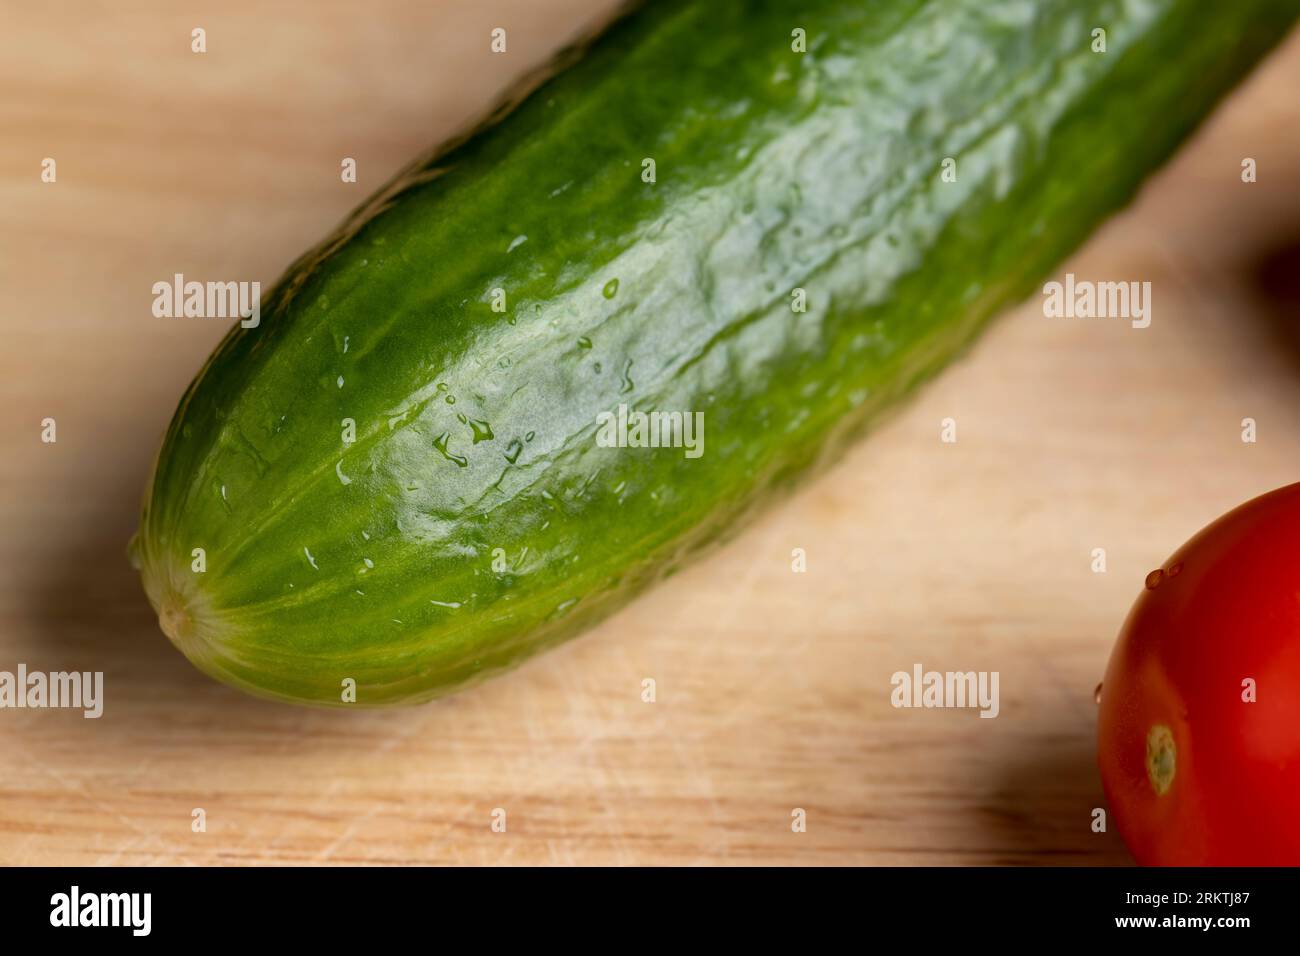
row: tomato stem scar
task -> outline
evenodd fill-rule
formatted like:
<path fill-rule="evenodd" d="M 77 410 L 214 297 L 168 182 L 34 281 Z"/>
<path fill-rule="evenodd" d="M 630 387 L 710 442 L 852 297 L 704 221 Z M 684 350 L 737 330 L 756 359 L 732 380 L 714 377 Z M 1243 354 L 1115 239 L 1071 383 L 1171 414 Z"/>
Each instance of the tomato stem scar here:
<path fill-rule="evenodd" d="M 1169 789 L 1175 776 L 1176 766 L 1176 747 L 1172 732 L 1168 727 L 1162 724 L 1155 724 L 1149 731 L 1146 744 L 1146 764 L 1149 782 L 1157 795 L 1164 795 Z"/>

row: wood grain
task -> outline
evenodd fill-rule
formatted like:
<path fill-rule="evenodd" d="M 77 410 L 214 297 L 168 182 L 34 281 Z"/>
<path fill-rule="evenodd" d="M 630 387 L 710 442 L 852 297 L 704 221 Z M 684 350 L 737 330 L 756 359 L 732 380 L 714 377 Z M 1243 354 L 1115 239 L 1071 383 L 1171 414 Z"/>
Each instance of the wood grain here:
<path fill-rule="evenodd" d="M 1221 110 L 1183 154 L 1065 268 L 1082 278 L 1152 281 L 1155 319 L 1145 331 L 1118 322 L 1046 319 L 1035 301 L 1003 317 L 972 352 L 830 472 L 735 539 L 580 640 L 478 689 L 425 707 L 391 712 L 315 712 L 255 701 L 198 675 L 160 634 L 124 554 L 151 456 L 182 389 L 222 332 L 221 324 L 153 319 L 150 285 L 175 273 L 273 280 L 281 268 L 415 153 L 480 112 L 504 84 L 613 5 L 586 1 L 297 3 L 17 5 L 0 38 L 0 274 L 5 349 L 0 357 L 0 668 L 103 670 L 107 704 L 99 721 L 68 711 L 0 710 L 0 862 L 11 864 L 512 863 L 1126 863 L 1117 835 L 1092 833 L 1090 811 L 1103 803 L 1094 765 L 1094 690 L 1116 631 L 1146 572 L 1202 524 L 1242 500 L 1294 479 L 1300 455 L 1300 289 L 1299 39 L 1293 37 Z M 889 675 L 919 662 L 928 668 L 998 670 L 1002 714 L 893 709 Z M 508 28 L 508 54 L 487 52 L 491 27 Z M 341 157 L 358 159 L 361 183 L 340 183 Z M 939 442 L 940 419 L 958 420 L 958 443 Z M 207 29 L 209 53 L 190 53 L 192 27 Z M 58 183 L 40 183 L 40 161 L 57 158 Z M 44 416 L 58 420 L 58 443 L 39 441 Z M 1240 441 L 1241 418 L 1258 420 L 1258 443 Z M 1240 161 L 1256 158 L 1260 181 L 1242 184 Z M 808 572 L 791 573 L 791 549 L 806 549 Z M 807 809 L 807 833 L 790 831 L 795 807 Z M 1095 547 L 1107 549 L 1107 573 L 1090 570 Z M 491 832 L 491 812 L 507 810 L 507 833 Z M 641 702 L 644 677 L 657 680 L 657 702 Z M 195 807 L 207 811 L 207 832 L 190 831 Z"/>

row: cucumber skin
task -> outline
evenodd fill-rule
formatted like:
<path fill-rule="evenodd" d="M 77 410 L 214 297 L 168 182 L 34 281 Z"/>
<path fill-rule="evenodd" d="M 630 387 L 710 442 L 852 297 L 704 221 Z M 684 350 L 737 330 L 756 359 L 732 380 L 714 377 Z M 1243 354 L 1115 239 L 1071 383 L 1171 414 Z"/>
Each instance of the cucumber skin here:
<path fill-rule="evenodd" d="M 259 329 L 233 328 L 185 394 L 162 444 L 134 548 L 148 594 L 170 638 L 206 673 L 258 695 L 307 704 L 343 705 L 343 679 L 357 683 L 356 706 L 422 702 L 576 634 L 737 526 L 751 510 L 837 454 L 852 436 L 961 349 L 987 318 L 1027 293 L 1157 166 L 1296 18 L 1297 2 L 1031 0 L 798 4 L 661 0 L 619 19 L 573 66 L 546 80 L 501 119 L 419 161 L 288 271 L 264 302 Z M 597 448 L 595 417 L 618 407 L 705 412 L 704 451 Z M 1108 53 L 1089 51 L 1093 27 L 1106 28 Z M 808 53 L 791 52 L 793 28 L 807 30 Z M 642 158 L 655 158 L 658 183 L 642 183 Z M 506 290 L 508 313 L 491 311 L 491 289 Z M 807 313 L 791 311 L 793 288 L 807 289 Z M 941 182 L 940 162 L 955 157 L 957 182 Z M 206 572 L 191 571 L 192 548 L 206 550 Z M 342 443 L 342 419 L 356 421 L 356 443 Z"/>

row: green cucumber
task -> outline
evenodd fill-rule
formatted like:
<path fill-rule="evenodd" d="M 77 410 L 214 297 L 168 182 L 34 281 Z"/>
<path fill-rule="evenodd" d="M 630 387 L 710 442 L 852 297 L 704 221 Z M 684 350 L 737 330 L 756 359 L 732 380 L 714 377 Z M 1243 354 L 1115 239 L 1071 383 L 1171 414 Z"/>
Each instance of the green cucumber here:
<path fill-rule="evenodd" d="M 471 134 L 421 159 L 294 265 L 264 300 L 257 328 L 233 327 L 182 399 L 160 450 L 133 551 L 164 632 L 204 672 L 256 694 L 303 703 L 375 705 L 426 700 L 572 636 L 740 524 L 753 509 L 839 451 L 848 439 L 951 358 L 993 313 L 1024 296 L 1155 168 L 1285 31 L 1298 12 L 1294 0 L 945 0 L 810 0 L 802 3 L 660 0 L 631 12 Z M 618 411 L 703 414 L 702 455 L 683 447 L 607 447 L 600 434 Z"/>

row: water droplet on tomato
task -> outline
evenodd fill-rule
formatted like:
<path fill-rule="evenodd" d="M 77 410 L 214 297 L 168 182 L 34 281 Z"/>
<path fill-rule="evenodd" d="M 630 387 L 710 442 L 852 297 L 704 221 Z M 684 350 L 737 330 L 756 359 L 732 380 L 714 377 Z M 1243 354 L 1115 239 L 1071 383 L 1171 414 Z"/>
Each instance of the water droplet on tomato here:
<path fill-rule="evenodd" d="M 1098 683 L 1095 688 L 1094 693 L 1094 701 L 1097 705 L 1101 703 L 1103 685 L 1102 683 Z"/>
<path fill-rule="evenodd" d="M 1164 572 L 1160 569 L 1155 569 L 1146 576 L 1145 585 L 1147 589 L 1153 590 L 1161 584 L 1164 578 Z"/>

